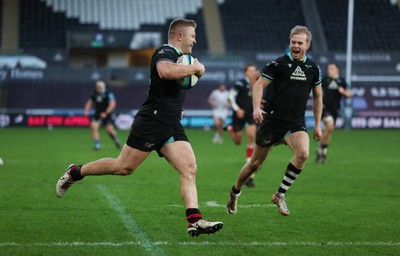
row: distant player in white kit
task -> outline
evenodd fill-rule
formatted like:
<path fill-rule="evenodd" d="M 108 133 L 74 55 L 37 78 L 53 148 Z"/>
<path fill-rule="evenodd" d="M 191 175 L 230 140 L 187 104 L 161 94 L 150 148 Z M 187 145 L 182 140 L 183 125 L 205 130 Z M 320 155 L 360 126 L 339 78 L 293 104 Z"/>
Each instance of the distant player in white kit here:
<path fill-rule="evenodd" d="M 220 83 L 217 89 L 213 90 L 208 98 L 208 102 L 212 108 L 212 113 L 215 126 L 215 131 L 213 141 L 213 143 L 223 144 L 223 129 L 224 123 L 228 115 L 230 105 L 228 99 L 229 94 L 224 83 Z"/>

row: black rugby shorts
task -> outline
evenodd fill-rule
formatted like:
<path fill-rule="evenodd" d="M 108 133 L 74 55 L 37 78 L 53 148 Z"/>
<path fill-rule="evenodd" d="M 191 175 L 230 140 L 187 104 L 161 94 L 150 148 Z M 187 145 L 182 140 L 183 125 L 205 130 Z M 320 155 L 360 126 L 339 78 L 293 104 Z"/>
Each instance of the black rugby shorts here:
<path fill-rule="evenodd" d="M 323 108 L 322 115 L 322 120 L 327 117 L 329 116 L 333 116 L 331 117 L 333 118 L 334 122 L 335 123 L 339 113 L 338 112 L 337 110 L 329 109 L 327 108 Z"/>
<path fill-rule="evenodd" d="M 245 114 L 244 118 L 240 119 L 237 116 L 235 112 L 233 112 L 232 121 L 232 125 L 234 132 L 237 132 L 242 131 L 246 124 L 249 125 L 255 124 L 255 120 L 254 120 L 252 115 L 253 115 L 252 111 L 246 111 Z"/>
<path fill-rule="evenodd" d="M 155 119 L 143 116 L 136 116 L 131 128 L 126 144 L 131 147 L 137 149 L 141 151 L 148 152 L 155 150 L 162 156 L 159 151 L 165 144 L 175 141 L 188 141 L 188 139 L 183 128 L 183 127 L 179 121 L 172 125 L 168 125 Z"/>
<path fill-rule="evenodd" d="M 304 120 L 302 121 L 290 122 L 274 119 L 264 119 L 263 123 L 259 125 L 257 130 L 256 137 L 256 144 L 261 147 L 267 147 L 279 144 L 283 142 L 285 136 L 298 131 L 305 131 L 306 133 L 306 128 Z"/>
<path fill-rule="evenodd" d="M 96 113 L 91 117 L 91 121 L 95 121 L 99 122 L 104 126 L 108 125 L 109 124 L 113 124 L 112 117 L 111 119 L 111 114 L 109 114 L 105 117 L 107 118 L 102 118 L 100 117 L 100 113 Z"/>

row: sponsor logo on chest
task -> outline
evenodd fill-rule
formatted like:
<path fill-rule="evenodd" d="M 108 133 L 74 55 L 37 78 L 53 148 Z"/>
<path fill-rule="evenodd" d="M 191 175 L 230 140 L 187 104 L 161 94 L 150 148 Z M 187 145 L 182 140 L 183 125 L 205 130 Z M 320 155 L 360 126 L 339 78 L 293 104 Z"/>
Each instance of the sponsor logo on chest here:
<path fill-rule="evenodd" d="M 291 80 L 293 80 L 306 81 L 307 80 L 306 76 L 304 72 L 301 68 L 302 67 L 298 66 L 296 68 L 290 77 Z"/>

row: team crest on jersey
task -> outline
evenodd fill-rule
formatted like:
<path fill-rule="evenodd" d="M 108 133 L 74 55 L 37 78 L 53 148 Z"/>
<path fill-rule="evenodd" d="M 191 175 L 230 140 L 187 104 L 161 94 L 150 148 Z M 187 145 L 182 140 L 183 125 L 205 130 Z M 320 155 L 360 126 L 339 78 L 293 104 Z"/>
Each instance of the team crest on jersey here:
<path fill-rule="evenodd" d="M 300 66 L 297 66 L 297 67 L 293 73 L 292 74 L 290 78 L 291 80 L 295 80 L 306 81 L 307 79 L 303 70 L 302 70 Z"/>
<path fill-rule="evenodd" d="M 338 85 L 336 81 L 334 80 L 333 80 L 329 83 L 328 88 L 331 89 L 338 89 Z"/>
<path fill-rule="evenodd" d="M 288 67 L 291 68 L 292 66 L 291 62 L 290 64 L 289 62 Z"/>

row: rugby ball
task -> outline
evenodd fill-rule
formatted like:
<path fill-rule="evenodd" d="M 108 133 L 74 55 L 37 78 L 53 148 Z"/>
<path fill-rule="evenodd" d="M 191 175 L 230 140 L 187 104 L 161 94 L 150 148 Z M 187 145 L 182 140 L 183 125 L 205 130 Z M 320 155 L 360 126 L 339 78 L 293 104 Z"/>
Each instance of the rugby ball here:
<path fill-rule="evenodd" d="M 198 78 L 196 75 L 192 75 L 176 81 L 184 90 L 190 89 L 195 86 L 198 80 Z M 183 65 L 192 65 L 194 62 L 194 58 L 190 55 L 183 55 L 178 58 L 177 63 Z"/>

